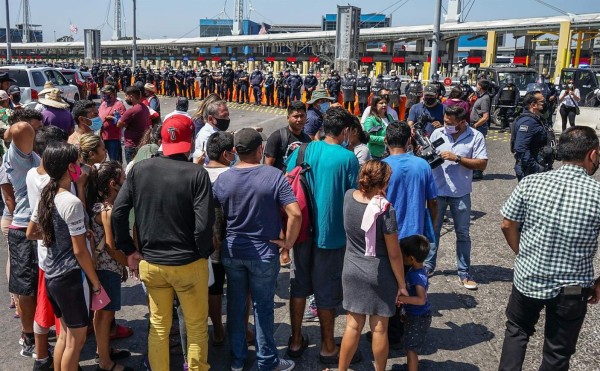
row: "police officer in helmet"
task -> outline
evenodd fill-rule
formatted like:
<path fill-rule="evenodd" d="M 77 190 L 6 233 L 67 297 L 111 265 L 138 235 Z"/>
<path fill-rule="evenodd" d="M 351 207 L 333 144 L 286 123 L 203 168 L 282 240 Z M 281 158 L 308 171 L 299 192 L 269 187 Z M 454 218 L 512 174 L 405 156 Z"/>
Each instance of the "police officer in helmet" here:
<path fill-rule="evenodd" d="M 552 166 L 554 161 L 554 147 L 555 139 L 553 129 L 546 124 L 542 118 L 546 104 L 546 100 L 543 94 L 539 92 L 528 92 L 523 99 L 523 106 L 524 112 L 515 120 L 513 132 L 511 134 L 511 151 L 514 155 L 515 159 L 515 173 L 519 181 L 526 176 L 537 173 L 552 170 Z"/>
<path fill-rule="evenodd" d="M 371 82 L 367 75 L 367 71 L 362 69 L 361 73 L 356 82 L 356 90 L 358 97 L 359 115 L 362 115 L 366 108 L 368 103 L 368 99 L 371 92 Z"/>
<path fill-rule="evenodd" d="M 460 98 L 462 100 L 469 102 L 472 97 L 475 93 L 470 84 L 469 86 L 468 80 L 468 76 L 463 74 L 460 78 L 460 84 L 459 84 L 462 90 L 462 94 Z"/>
<path fill-rule="evenodd" d="M 439 80 L 439 74 L 435 73 L 431 75 L 431 84 L 435 85 L 437 89 L 438 100 L 441 100 L 445 96 L 446 90 L 443 84 Z"/>
<path fill-rule="evenodd" d="M 513 77 L 509 75 L 505 80 L 505 82 L 498 91 L 495 97 L 495 103 L 498 107 L 499 105 L 498 118 L 501 122 L 501 127 L 500 132 L 505 132 L 509 127 L 509 121 L 513 116 L 520 97 L 520 93 L 518 87 L 514 83 Z"/>
<path fill-rule="evenodd" d="M 406 86 L 405 90 L 405 94 L 407 98 L 406 104 L 405 117 L 405 121 L 408 117 L 410 109 L 413 105 L 417 104 L 420 102 L 423 95 L 423 87 L 422 83 L 418 80 L 418 75 L 415 73 L 411 82 Z"/>
<path fill-rule="evenodd" d="M 314 73 L 313 69 L 309 69 L 308 74 L 305 78 L 304 81 L 304 86 L 306 98 L 306 101 L 309 101 L 311 99 L 313 91 L 318 87 L 318 80 L 314 74 Z"/>
<path fill-rule="evenodd" d="M 264 82 L 265 93 L 266 99 L 266 105 L 269 106 L 274 106 L 274 98 L 275 80 L 273 76 L 273 72 L 269 71 L 266 78 Z"/>

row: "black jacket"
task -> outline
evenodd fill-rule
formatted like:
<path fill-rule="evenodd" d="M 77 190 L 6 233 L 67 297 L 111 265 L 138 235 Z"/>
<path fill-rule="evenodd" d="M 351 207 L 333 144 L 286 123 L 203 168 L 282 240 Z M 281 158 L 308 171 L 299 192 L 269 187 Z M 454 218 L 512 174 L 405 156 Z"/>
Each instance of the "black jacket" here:
<path fill-rule="evenodd" d="M 212 232 L 214 221 L 214 210 L 212 190 L 208 173 L 202 167 L 187 161 L 184 155 L 177 155 L 170 157 L 157 157 L 141 161 L 133 167 L 115 201 L 112 213 L 112 224 L 117 248 L 129 255 L 136 251 L 130 234 L 129 221 L 131 208 L 135 213 L 135 223 L 138 233 L 141 252 L 145 260 L 151 263 L 172 266 L 186 265 L 202 258 L 208 258 L 213 251 Z"/>

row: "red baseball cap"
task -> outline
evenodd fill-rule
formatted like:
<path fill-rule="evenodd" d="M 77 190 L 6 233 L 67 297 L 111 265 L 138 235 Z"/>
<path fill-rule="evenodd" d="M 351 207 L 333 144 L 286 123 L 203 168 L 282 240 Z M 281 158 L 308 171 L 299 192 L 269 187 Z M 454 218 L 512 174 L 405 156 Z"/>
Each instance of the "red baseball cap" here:
<path fill-rule="evenodd" d="M 191 119 L 183 115 L 176 114 L 164 121 L 161 131 L 163 155 L 168 156 L 175 154 L 186 153 L 191 150 L 191 144 L 193 133 L 193 123 Z"/>

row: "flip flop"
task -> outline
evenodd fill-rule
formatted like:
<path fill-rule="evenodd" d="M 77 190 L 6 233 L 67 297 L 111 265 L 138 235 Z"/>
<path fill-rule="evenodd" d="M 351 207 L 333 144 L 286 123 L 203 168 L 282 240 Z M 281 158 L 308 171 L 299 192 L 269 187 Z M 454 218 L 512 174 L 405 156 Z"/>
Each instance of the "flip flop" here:
<path fill-rule="evenodd" d="M 114 361 L 123 359 L 131 356 L 131 352 L 129 350 L 125 349 L 121 349 L 111 348 L 110 353 L 110 359 Z M 97 365 L 99 362 L 99 356 L 96 352 L 95 361 Z"/>
<path fill-rule="evenodd" d="M 120 339 L 127 338 L 133 335 L 134 332 L 132 328 L 125 326 L 121 325 L 117 325 L 116 328 L 116 332 L 115 334 L 110 336 L 110 340 Z"/>
<path fill-rule="evenodd" d="M 329 364 L 334 365 L 340 364 L 339 363 L 339 352 L 335 355 L 326 356 L 319 354 L 319 359 L 321 363 L 329 365 Z M 362 361 L 362 354 L 361 352 L 358 348 L 351 361 L 351 365 L 352 364 L 358 363 Z"/>
<path fill-rule="evenodd" d="M 300 348 L 296 350 L 292 350 L 290 347 L 292 342 L 292 336 L 289 337 L 288 344 L 287 352 L 288 356 L 292 357 L 293 358 L 300 358 L 309 345 L 309 339 L 307 335 L 303 334 L 302 337 L 303 340 Z"/>

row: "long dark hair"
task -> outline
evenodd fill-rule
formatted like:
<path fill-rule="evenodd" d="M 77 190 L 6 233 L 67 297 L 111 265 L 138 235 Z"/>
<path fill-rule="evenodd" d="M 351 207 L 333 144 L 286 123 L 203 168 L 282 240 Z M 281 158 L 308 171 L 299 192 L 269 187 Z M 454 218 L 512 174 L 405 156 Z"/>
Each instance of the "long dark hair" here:
<path fill-rule="evenodd" d="M 389 103 L 389 100 L 385 97 L 377 95 L 371 98 L 371 109 L 370 114 L 376 117 L 378 117 L 377 106 L 379 102 L 383 100 L 387 103 Z"/>
<path fill-rule="evenodd" d="M 110 181 L 113 180 L 118 183 L 119 183 L 123 169 L 121 163 L 117 161 L 108 161 L 100 163 L 97 169 L 94 165 L 93 168 L 89 175 L 88 185 L 86 195 L 87 210 L 89 215 L 92 215 L 93 205 L 99 202 L 104 202 L 110 194 Z"/>
<path fill-rule="evenodd" d="M 38 207 L 38 220 L 42 231 L 43 241 L 46 246 L 50 246 L 55 240 L 55 234 L 53 222 L 53 210 L 55 207 L 55 203 L 54 199 L 58 190 L 58 183 L 68 169 L 68 165 L 77 161 L 79 156 L 77 148 L 73 145 L 62 142 L 56 142 L 49 145 L 45 150 L 42 158 L 45 170 L 50 177 L 50 181 L 42 191 Z"/>

